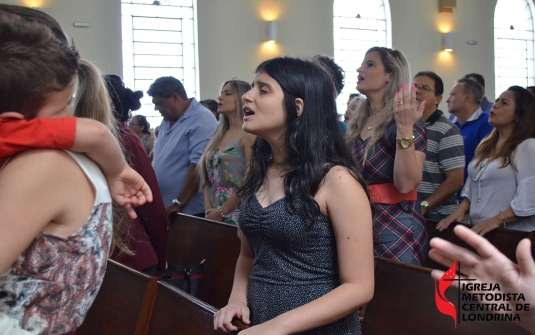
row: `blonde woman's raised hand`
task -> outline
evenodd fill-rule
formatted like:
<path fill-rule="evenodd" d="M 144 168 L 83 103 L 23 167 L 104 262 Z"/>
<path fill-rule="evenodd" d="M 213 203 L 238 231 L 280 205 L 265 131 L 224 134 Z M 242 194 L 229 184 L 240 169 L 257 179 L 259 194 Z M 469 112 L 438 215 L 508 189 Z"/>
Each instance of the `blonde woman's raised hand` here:
<path fill-rule="evenodd" d="M 396 123 L 399 128 L 410 128 L 412 134 L 412 129 L 415 123 L 422 118 L 423 112 L 427 102 L 425 101 L 418 106 L 416 99 L 416 93 L 414 85 L 412 85 L 412 89 L 410 91 L 407 83 L 405 83 L 403 87 L 397 92 L 394 98 L 394 115 Z"/>

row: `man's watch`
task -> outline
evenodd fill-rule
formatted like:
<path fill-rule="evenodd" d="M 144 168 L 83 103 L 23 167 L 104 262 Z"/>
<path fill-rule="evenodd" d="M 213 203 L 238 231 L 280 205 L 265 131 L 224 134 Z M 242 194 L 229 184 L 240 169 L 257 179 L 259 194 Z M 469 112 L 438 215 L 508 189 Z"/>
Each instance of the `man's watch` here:
<path fill-rule="evenodd" d="M 182 204 L 181 203 L 178 199 L 173 199 L 172 201 L 172 205 L 176 206 L 181 210 L 186 206 Z"/>
<path fill-rule="evenodd" d="M 428 201 L 424 200 L 425 201 L 420 202 L 420 206 L 425 209 L 427 210 L 429 206 L 429 205 Z"/>
<path fill-rule="evenodd" d="M 401 148 L 406 149 L 410 147 L 410 146 L 414 144 L 414 136 L 410 137 L 405 137 L 396 140 L 397 143 Z"/>

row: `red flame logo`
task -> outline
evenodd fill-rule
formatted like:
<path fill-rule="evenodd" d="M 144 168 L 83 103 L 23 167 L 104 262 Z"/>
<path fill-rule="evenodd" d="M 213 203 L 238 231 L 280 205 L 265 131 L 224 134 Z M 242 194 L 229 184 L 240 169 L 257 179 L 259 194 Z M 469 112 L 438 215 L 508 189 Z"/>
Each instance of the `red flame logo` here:
<path fill-rule="evenodd" d="M 452 265 L 447 271 L 446 271 L 438 282 L 438 285 L 435 281 L 435 299 L 436 305 L 439 311 L 443 314 L 453 317 L 455 328 L 457 323 L 456 320 L 456 308 L 445 296 L 445 292 L 447 288 L 453 284 L 453 280 L 456 275 L 456 269 L 457 263 L 455 258 Z"/>

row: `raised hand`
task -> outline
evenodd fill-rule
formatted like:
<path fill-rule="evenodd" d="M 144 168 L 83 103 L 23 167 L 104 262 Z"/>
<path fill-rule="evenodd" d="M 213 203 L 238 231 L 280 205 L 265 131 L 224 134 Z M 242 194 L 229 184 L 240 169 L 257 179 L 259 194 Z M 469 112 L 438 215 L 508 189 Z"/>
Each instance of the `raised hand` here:
<path fill-rule="evenodd" d="M 416 91 L 414 85 L 412 85 L 412 89 L 410 91 L 407 83 L 405 83 L 403 87 L 397 92 L 394 98 L 394 115 L 396 123 L 398 127 L 406 128 L 410 128 L 412 134 L 412 129 L 415 123 L 422 118 L 423 113 L 425 106 L 427 102 L 425 101 L 418 106 L 416 99 Z"/>

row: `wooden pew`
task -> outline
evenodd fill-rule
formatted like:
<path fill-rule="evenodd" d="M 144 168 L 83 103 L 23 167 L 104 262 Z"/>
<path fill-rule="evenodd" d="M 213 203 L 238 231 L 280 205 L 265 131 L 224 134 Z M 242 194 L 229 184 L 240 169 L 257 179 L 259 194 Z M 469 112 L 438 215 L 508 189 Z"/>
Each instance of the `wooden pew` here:
<path fill-rule="evenodd" d="M 158 335 L 169 334 L 178 335 L 182 334 L 187 335 L 208 335 L 225 334 L 222 332 L 213 330 L 213 317 L 217 309 L 210 305 L 165 282 L 158 282 L 158 291 L 149 330 L 149 335 Z"/>
<path fill-rule="evenodd" d="M 498 228 L 484 235 L 496 248 L 514 262 L 517 262 L 516 255 L 516 248 L 518 244 L 523 238 L 530 238 L 532 241 L 532 251 L 535 245 L 533 244 L 535 237 L 532 232 L 517 231 L 508 229 Z M 453 223 L 445 230 L 441 232 L 436 229 L 436 221 L 427 220 L 426 224 L 429 240 L 435 237 L 440 237 L 448 241 L 473 251 L 474 249 L 461 240 L 454 234 L 453 229 L 456 225 L 460 224 L 469 227 L 469 225 L 458 223 Z M 444 270 L 446 267 L 431 260 L 427 253 L 424 265 L 427 267 Z"/>
<path fill-rule="evenodd" d="M 199 262 L 204 260 L 204 274 L 201 300 L 215 307 L 220 308 L 226 305 L 232 288 L 235 267 L 240 249 L 240 242 L 237 236 L 237 227 L 235 226 L 201 218 L 182 214 L 178 214 L 172 218 L 170 226 L 167 250 L 167 259 L 170 264 Z"/>
<path fill-rule="evenodd" d="M 112 260 L 108 260 L 107 270 L 100 290 L 82 325 L 77 331 L 77 335 L 143 335 L 147 334 L 157 289 L 157 279 L 127 267 Z"/>
<path fill-rule="evenodd" d="M 515 334 L 522 335 L 529 334 L 513 322 L 479 321 L 461 321 L 455 329 L 453 318 L 439 312 L 435 303 L 434 282 L 430 275 L 431 269 L 376 257 L 375 280 L 375 293 L 373 298 L 366 306 L 366 310 L 362 326 L 362 334 L 367 335 L 380 335 L 395 334 L 399 335 L 428 334 L 438 335 L 443 334 L 470 335 L 478 335 L 482 334 L 491 335 L 504 335 Z M 446 292 L 447 298 L 460 308 L 457 303 L 458 290 L 452 286 Z"/>

